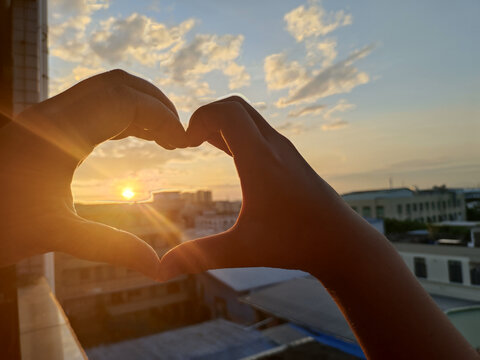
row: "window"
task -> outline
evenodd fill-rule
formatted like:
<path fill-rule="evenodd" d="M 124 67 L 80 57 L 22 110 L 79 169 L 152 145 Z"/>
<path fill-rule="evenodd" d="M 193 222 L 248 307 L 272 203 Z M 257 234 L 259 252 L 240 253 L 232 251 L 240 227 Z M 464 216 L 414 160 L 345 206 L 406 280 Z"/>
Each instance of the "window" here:
<path fill-rule="evenodd" d="M 98 266 L 94 268 L 94 276 L 96 281 L 100 281 L 103 280 L 103 266 Z"/>
<path fill-rule="evenodd" d="M 417 277 L 422 278 L 427 278 L 427 271 L 426 262 L 425 258 L 421 257 L 414 257 L 414 272 Z"/>
<path fill-rule="evenodd" d="M 406 211 L 407 215 L 410 215 L 411 213 L 411 206 L 410 204 L 406 204 Z"/>
<path fill-rule="evenodd" d="M 423 203 L 419 203 L 419 211 L 422 212 L 423 210 Z"/>
<path fill-rule="evenodd" d="M 444 201 L 442 203 L 444 211 L 446 208 L 446 201 Z"/>
<path fill-rule="evenodd" d="M 180 286 L 178 282 L 167 283 L 167 294 L 174 294 L 180 292 Z"/>
<path fill-rule="evenodd" d="M 474 285 L 480 285 L 480 263 L 478 262 L 470 262 L 470 272 L 471 284 Z"/>
<path fill-rule="evenodd" d="M 433 202 L 431 203 L 432 209 L 433 210 L 435 210 L 435 202 Z"/>
<path fill-rule="evenodd" d="M 398 204 L 397 207 L 397 212 L 400 216 L 401 215 L 403 211 L 403 207 L 402 204 Z"/>
<path fill-rule="evenodd" d="M 413 205 L 413 211 L 416 212 L 417 210 L 417 205 L 415 202 Z"/>
<path fill-rule="evenodd" d="M 83 268 L 81 269 L 80 270 L 80 279 L 85 281 L 90 279 L 90 272 L 88 268 Z"/>
<path fill-rule="evenodd" d="M 111 303 L 115 305 L 118 304 L 122 304 L 124 302 L 123 298 L 123 294 L 121 293 L 112 293 L 111 296 Z"/>
<path fill-rule="evenodd" d="M 369 206 L 363 206 L 362 209 L 362 216 L 365 217 L 371 217 L 371 207 Z"/>
<path fill-rule="evenodd" d="M 429 211 L 429 205 L 431 205 L 427 202 L 425 202 L 425 210 L 428 211 Z"/>
<path fill-rule="evenodd" d="M 460 261 L 453 260 L 449 260 L 448 263 L 449 277 L 449 281 L 455 283 L 463 283 L 462 264 Z"/>
<path fill-rule="evenodd" d="M 376 218 L 384 218 L 384 206 L 376 206 Z"/>

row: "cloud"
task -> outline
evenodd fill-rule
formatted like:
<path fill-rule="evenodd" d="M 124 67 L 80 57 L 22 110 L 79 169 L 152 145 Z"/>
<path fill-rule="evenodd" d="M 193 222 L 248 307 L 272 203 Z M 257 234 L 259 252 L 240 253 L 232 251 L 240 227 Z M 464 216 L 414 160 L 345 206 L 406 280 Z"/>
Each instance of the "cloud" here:
<path fill-rule="evenodd" d="M 314 2 L 307 8 L 303 5 L 294 9 L 285 15 L 284 18 L 287 24 L 287 31 L 295 38 L 298 43 L 309 37 L 324 36 L 342 26 L 350 25 L 352 22 L 352 16 L 346 13 L 342 10 L 334 12 L 326 12 L 319 3 Z"/>
<path fill-rule="evenodd" d="M 288 115 L 290 117 L 299 117 L 307 115 L 315 115 L 319 114 L 325 110 L 326 106 L 327 105 L 320 104 L 318 105 L 312 105 L 300 108 L 300 109 L 290 111 Z"/>
<path fill-rule="evenodd" d="M 250 77 L 243 66 L 238 65 L 235 61 L 239 56 L 244 39 L 243 35 L 234 35 L 228 34 L 220 36 L 213 34 L 197 34 L 193 40 L 180 48 L 177 52 L 173 53 L 161 63 L 167 70 L 167 79 L 174 83 L 179 84 L 185 83 L 190 79 L 197 79 L 201 76 L 211 72 L 215 70 L 219 70 L 229 77 L 230 82 L 229 84 L 230 90 L 249 85 L 250 81 Z"/>
<path fill-rule="evenodd" d="M 262 101 L 258 101 L 260 102 L 254 102 L 250 104 L 257 110 L 264 110 L 268 108 L 266 107 L 268 107 L 266 103 Z"/>
<path fill-rule="evenodd" d="M 307 78 L 307 70 L 296 61 L 287 62 L 286 54 L 282 53 L 268 55 L 264 61 L 265 80 L 268 88 L 274 90 L 280 90 L 280 89 L 296 87 L 305 82 Z"/>
<path fill-rule="evenodd" d="M 229 88 L 231 90 L 250 85 L 250 75 L 246 71 L 244 66 L 239 65 L 234 62 L 230 62 L 228 66 L 223 70 L 224 74 L 229 77 Z"/>
<path fill-rule="evenodd" d="M 337 104 L 332 107 L 324 112 L 323 118 L 327 121 L 324 125 L 323 123 L 321 129 L 325 131 L 333 130 L 337 130 L 346 127 L 349 123 L 336 114 L 341 113 L 354 109 L 355 105 L 349 103 L 344 99 L 342 99 L 337 102 Z"/>
<path fill-rule="evenodd" d="M 72 86 L 80 81 L 99 73 L 105 71 L 105 68 L 99 67 L 87 67 L 82 65 L 78 65 L 72 69 L 73 70 L 66 75 L 61 77 L 52 77 L 49 82 L 49 96 L 53 96 L 63 91 Z"/>
<path fill-rule="evenodd" d="M 86 34 L 86 28 L 92 21 L 91 17 L 94 12 L 108 8 L 110 2 L 106 0 L 53 0 L 48 8 L 52 10 L 49 22 L 49 50 L 52 55 L 66 61 L 77 62 L 82 59 L 84 65 L 93 65 L 94 58 L 87 56 L 89 48 L 85 38 Z"/>
<path fill-rule="evenodd" d="M 308 66 L 314 66 L 317 64 L 321 64 L 321 68 L 325 68 L 331 65 L 337 56 L 337 52 L 336 48 L 337 44 L 336 40 L 332 39 L 326 39 L 319 41 L 316 39 L 309 39 L 305 41 L 305 45 L 307 52 L 306 58 Z"/>
<path fill-rule="evenodd" d="M 170 48 L 170 51 L 174 51 L 174 46 L 182 43 L 185 35 L 192 29 L 195 23 L 195 19 L 189 19 L 176 26 L 169 27 L 146 16 L 134 13 L 125 19 L 112 17 L 101 22 L 100 28 L 92 33 L 89 41 L 91 48 L 96 55 L 112 64 L 120 62 L 128 58 L 132 58 L 144 65 L 153 65 L 164 57 L 162 51 Z"/>
<path fill-rule="evenodd" d="M 296 135 L 303 133 L 308 130 L 312 128 L 308 126 L 307 126 L 302 122 L 297 121 L 293 122 L 289 121 L 287 121 L 275 126 L 276 130 L 283 133 L 288 133 Z"/>
<path fill-rule="evenodd" d="M 291 91 L 287 97 L 280 98 L 277 103 L 278 108 L 300 103 L 311 102 L 329 96 L 349 92 L 358 85 L 369 83 L 369 77 L 367 73 L 359 71 L 352 63 L 368 55 L 374 47 L 372 44 L 360 50 L 354 52 L 346 59 L 324 69 L 315 76 L 300 87 Z"/>

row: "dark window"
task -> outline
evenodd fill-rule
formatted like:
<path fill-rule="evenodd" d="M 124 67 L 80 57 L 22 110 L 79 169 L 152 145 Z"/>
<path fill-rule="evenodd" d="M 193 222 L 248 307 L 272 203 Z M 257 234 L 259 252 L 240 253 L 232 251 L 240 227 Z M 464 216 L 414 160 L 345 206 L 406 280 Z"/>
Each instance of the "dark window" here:
<path fill-rule="evenodd" d="M 376 218 L 384 218 L 384 206 L 376 206 Z"/>
<path fill-rule="evenodd" d="M 89 280 L 90 278 L 90 272 L 88 268 L 84 268 L 80 269 L 80 279 L 83 280 Z"/>
<path fill-rule="evenodd" d="M 411 213 L 411 206 L 410 204 L 406 204 L 406 211 L 407 215 L 410 215 Z"/>
<path fill-rule="evenodd" d="M 449 281 L 455 283 L 463 283 L 462 264 L 460 261 L 453 260 L 449 260 L 448 262 L 449 276 Z"/>
<path fill-rule="evenodd" d="M 419 206 L 419 211 L 422 212 L 423 210 L 423 203 L 420 203 Z"/>
<path fill-rule="evenodd" d="M 433 210 L 435 210 L 435 202 L 433 202 L 431 203 L 432 209 Z"/>
<path fill-rule="evenodd" d="M 100 281 L 103 280 L 103 266 L 98 266 L 94 268 L 94 276 L 96 281 Z"/>
<path fill-rule="evenodd" d="M 416 213 L 417 209 L 417 205 L 415 202 L 413 205 L 413 211 L 415 211 Z"/>
<path fill-rule="evenodd" d="M 118 304 L 122 304 L 124 302 L 123 298 L 123 294 L 121 293 L 112 293 L 111 296 L 111 303 L 115 305 Z"/>
<path fill-rule="evenodd" d="M 371 217 L 371 207 L 369 206 L 363 206 L 362 209 L 362 216 L 365 217 Z"/>
<path fill-rule="evenodd" d="M 403 211 L 403 207 L 402 204 L 398 204 L 397 207 L 397 213 L 401 215 Z"/>
<path fill-rule="evenodd" d="M 427 271 L 426 262 L 425 258 L 421 257 L 414 257 L 414 272 L 417 277 L 422 278 L 427 278 Z"/>
<path fill-rule="evenodd" d="M 431 205 L 427 202 L 425 202 L 425 207 L 426 211 L 429 211 L 429 205 Z"/>
<path fill-rule="evenodd" d="M 180 286 L 178 282 L 167 283 L 167 293 L 170 294 L 174 294 L 180 292 Z"/>
<path fill-rule="evenodd" d="M 470 272 L 471 284 L 474 285 L 480 285 L 480 263 L 470 262 Z"/>

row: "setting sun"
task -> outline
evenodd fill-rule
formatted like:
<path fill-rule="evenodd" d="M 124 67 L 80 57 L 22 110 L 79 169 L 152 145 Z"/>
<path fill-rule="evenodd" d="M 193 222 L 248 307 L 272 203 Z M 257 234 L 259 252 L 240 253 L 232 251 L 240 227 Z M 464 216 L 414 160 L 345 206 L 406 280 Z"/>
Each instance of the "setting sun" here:
<path fill-rule="evenodd" d="M 135 196 L 135 192 L 130 188 L 124 188 L 122 192 L 122 195 L 125 199 L 129 200 L 131 199 Z"/>

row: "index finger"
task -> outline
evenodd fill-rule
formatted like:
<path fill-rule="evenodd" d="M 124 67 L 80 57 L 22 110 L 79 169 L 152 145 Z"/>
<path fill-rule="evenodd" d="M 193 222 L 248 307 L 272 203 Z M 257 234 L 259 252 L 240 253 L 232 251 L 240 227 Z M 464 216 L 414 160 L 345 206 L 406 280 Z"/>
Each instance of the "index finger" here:
<path fill-rule="evenodd" d="M 250 115 L 240 103 L 233 101 L 224 101 L 208 104 L 201 107 L 192 115 L 187 131 L 187 137 L 189 146 L 198 146 L 205 141 L 220 136 L 224 141 L 230 153 L 237 157 L 248 154 L 253 154 L 266 149 L 267 143 Z M 216 146 L 224 150 L 218 145 Z"/>

